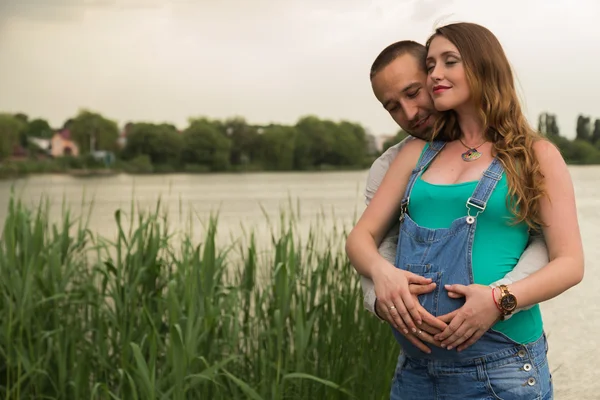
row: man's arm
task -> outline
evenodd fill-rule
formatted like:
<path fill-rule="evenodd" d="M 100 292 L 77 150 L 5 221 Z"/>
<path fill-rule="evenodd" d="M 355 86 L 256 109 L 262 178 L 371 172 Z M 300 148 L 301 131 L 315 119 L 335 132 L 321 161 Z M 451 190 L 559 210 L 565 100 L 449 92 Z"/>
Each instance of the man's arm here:
<path fill-rule="evenodd" d="M 376 308 L 376 296 L 373 281 L 367 277 L 360 275 L 361 281 L 361 285 L 363 292 L 363 304 L 365 308 L 376 316 L 381 320 L 384 321 L 377 313 Z M 393 264 L 395 262 L 395 258 L 398 235 L 392 235 L 391 230 L 379 247 L 379 253 L 388 261 Z"/>
<path fill-rule="evenodd" d="M 368 175 L 365 188 L 365 203 L 368 206 L 382 181 L 390 165 L 397 155 L 400 149 L 409 141 L 414 139 L 410 136 L 386 150 L 378 159 L 373 162 Z M 389 262 L 394 264 L 398 237 L 398 226 L 396 223 L 385 236 L 378 249 L 380 254 Z M 361 275 L 361 285 L 363 292 L 363 305 L 367 310 L 375 315 L 381 320 L 384 321 L 377 313 L 375 308 L 376 298 L 373 281 L 366 277 Z"/>

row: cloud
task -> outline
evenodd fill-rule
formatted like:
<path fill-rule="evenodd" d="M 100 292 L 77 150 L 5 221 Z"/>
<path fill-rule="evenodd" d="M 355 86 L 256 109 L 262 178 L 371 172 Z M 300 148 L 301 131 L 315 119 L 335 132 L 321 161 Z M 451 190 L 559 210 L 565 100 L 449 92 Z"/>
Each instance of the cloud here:
<path fill-rule="evenodd" d="M 46 2 L 43 0 L 3 0 L 0 4 L 0 20 L 7 20 L 12 18 L 34 20 L 71 20 L 83 11 L 83 5 L 73 0 L 50 0 Z"/>
<path fill-rule="evenodd" d="M 440 15 L 440 13 L 447 9 L 449 6 L 453 5 L 454 1 L 452 0 L 445 0 L 441 1 L 437 0 L 416 0 L 414 3 L 414 8 L 412 16 L 412 20 L 417 21 L 428 21 L 435 17 Z"/>
<path fill-rule="evenodd" d="M 83 18 L 86 12 L 96 10 L 130 10 L 159 8 L 172 3 L 167 0 L 0 0 L 0 23 L 12 18 L 45 22 L 55 22 L 74 21 Z M 184 2 L 188 0 L 178 0 Z"/>

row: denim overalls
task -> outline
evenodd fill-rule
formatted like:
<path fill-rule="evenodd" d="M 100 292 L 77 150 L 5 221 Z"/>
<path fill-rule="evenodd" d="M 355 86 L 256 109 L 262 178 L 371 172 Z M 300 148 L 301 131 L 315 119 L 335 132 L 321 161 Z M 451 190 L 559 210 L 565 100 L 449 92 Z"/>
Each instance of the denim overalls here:
<path fill-rule="evenodd" d="M 546 357 L 547 347 L 545 335 L 533 343 L 521 345 L 499 332 L 490 329 L 477 342 L 461 352 L 430 346 L 431 354 L 423 353 L 396 330 L 392 329 L 403 350 L 399 358 L 392 386 L 391 400 L 440 399 L 516 399 L 531 400 L 552 398 L 552 386 Z M 430 144 L 411 175 L 401 204 L 400 227 L 395 264 L 398 268 L 432 279 L 436 284 L 436 290 L 418 297 L 421 305 L 434 316 L 440 316 L 451 312 L 461 307 L 466 299 L 451 299 L 443 286 L 449 284 L 469 285 L 473 283 L 472 264 L 472 250 L 478 215 L 485 212 L 486 204 L 505 170 L 496 157 L 482 176 L 470 198 L 466 201 L 465 216 L 454 220 L 448 229 L 430 229 L 417 225 L 407 212 L 411 191 L 417 179 L 446 144 L 442 140 Z"/>

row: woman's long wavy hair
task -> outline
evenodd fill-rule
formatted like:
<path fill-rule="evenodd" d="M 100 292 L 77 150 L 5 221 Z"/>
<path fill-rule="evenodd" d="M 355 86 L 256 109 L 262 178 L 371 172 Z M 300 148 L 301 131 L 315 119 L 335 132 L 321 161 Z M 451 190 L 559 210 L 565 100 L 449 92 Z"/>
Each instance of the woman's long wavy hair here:
<path fill-rule="evenodd" d="M 515 88 L 511 67 L 499 41 L 488 29 L 474 23 L 457 23 L 438 28 L 428 40 L 426 46 L 428 51 L 432 40 L 438 36 L 444 37 L 456 46 L 464 63 L 467 81 L 470 87 L 471 99 L 478 110 L 484 125 L 485 138 L 493 144 L 494 152 L 505 168 L 509 189 L 509 206 L 515 215 L 515 223 L 526 222 L 529 227 L 536 231 L 542 224 L 540 213 L 540 199 L 545 193 L 540 166 L 534 152 L 533 143 L 543 138 L 528 123 L 522 111 Z M 456 113 L 452 110 L 442 113 L 434 125 L 433 136 L 447 140 L 455 140 L 460 138 L 461 133 Z"/>

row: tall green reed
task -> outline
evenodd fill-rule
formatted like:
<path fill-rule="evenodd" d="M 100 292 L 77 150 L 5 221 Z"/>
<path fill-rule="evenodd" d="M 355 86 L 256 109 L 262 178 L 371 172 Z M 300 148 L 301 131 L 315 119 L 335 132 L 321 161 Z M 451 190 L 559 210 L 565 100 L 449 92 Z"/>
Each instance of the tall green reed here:
<path fill-rule="evenodd" d="M 84 218 L 75 218 L 65 209 L 61 221 L 52 224 L 47 201 L 32 210 L 14 197 L 10 203 L 0 245 L 0 397 L 7 399 L 229 399 L 389 399 L 389 386 L 399 349 L 387 327 L 363 309 L 359 279 L 343 255 L 344 231 L 338 228 L 326 229 L 317 223 L 303 242 L 295 224 L 295 216 L 282 213 L 279 223 L 271 229 L 270 245 L 261 250 L 253 230 L 226 247 L 217 243 L 218 218 L 210 218 L 199 244 L 193 240 L 191 232 L 170 232 L 168 219 L 160 212 L 160 204 L 151 212 L 117 210 L 114 215 L 116 234 L 114 239 L 100 238 L 90 230 Z"/>

